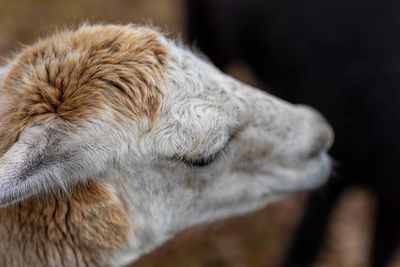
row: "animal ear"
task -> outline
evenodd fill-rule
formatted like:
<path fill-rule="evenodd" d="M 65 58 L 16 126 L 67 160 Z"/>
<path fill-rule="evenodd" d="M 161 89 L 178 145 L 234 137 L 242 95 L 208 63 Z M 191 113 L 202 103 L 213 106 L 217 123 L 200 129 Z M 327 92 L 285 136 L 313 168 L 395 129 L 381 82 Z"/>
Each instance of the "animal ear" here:
<path fill-rule="evenodd" d="M 93 144 L 86 144 L 82 142 L 71 142 L 70 137 L 63 133 L 56 131 L 44 126 L 34 126 L 24 130 L 20 135 L 19 139 L 0 159 L 0 206 L 6 205 L 20 201 L 34 195 L 46 192 L 54 192 L 58 190 L 67 190 L 72 185 L 76 183 L 85 181 L 105 171 L 107 167 L 107 155 L 106 151 Z"/>

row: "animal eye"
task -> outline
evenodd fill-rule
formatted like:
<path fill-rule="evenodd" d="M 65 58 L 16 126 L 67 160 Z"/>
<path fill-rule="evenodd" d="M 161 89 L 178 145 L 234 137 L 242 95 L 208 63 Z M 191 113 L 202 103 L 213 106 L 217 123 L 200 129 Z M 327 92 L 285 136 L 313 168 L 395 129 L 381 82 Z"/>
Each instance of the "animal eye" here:
<path fill-rule="evenodd" d="M 169 160 L 177 161 L 178 162 L 183 163 L 189 167 L 205 167 L 210 165 L 214 162 L 223 157 L 229 150 L 230 145 L 233 140 L 235 139 L 236 135 L 237 134 L 234 134 L 230 136 L 220 148 L 220 149 L 210 155 L 202 155 L 194 156 L 182 155 L 178 155 L 172 156 Z"/>
<path fill-rule="evenodd" d="M 228 149 L 229 143 L 231 142 L 232 138 L 230 138 L 224 145 L 222 148 L 213 154 L 208 156 L 201 156 L 197 158 L 195 157 L 191 158 L 187 157 L 184 156 L 180 158 L 180 161 L 191 167 L 205 167 L 209 165 L 223 156 L 223 155 Z"/>
<path fill-rule="evenodd" d="M 184 158 L 182 158 L 182 162 L 189 166 L 198 167 L 204 167 L 209 165 L 217 159 L 221 153 L 221 151 L 218 152 L 208 157 L 202 157 L 194 159 Z"/>

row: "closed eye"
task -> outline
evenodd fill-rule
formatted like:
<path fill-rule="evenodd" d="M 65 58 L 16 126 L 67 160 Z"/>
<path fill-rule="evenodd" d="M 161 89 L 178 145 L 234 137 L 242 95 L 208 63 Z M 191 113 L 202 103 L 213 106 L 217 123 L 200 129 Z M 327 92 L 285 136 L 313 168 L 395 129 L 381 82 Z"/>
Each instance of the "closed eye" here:
<path fill-rule="evenodd" d="M 193 157 L 188 157 L 184 156 L 180 158 L 180 161 L 187 165 L 191 167 L 205 167 L 210 165 L 217 160 L 222 157 L 227 150 L 230 142 L 232 139 L 230 138 L 218 151 L 212 154 L 207 156 Z"/>
<path fill-rule="evenodd" d="M 182 162 L 189 166 L 194 167 L 204 167 L 209 165 L 217 159 L 222 154 L 219 150 L 218 152 L 212 155 L 207 157 L 193 158 L 187 158 L 185 157 L 181 159 L 181 163 Z"/>

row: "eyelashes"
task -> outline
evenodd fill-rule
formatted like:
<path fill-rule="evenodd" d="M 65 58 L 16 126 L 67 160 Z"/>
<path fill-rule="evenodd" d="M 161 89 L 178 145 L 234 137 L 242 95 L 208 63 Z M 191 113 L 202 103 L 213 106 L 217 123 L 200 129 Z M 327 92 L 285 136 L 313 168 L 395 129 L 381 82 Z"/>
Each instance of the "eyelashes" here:
<path fill-rule="evenodd" d="M 206 157 L 201 157 L 196 159 L 182 158 L 181 162 L 182 162 L 187 165 L 193 167 L 204 167 L 209 165 L 217 159 L 222 154 L 221 151 L 217 151 L 219 152 L 213 154 L 213 155 Z"/>
<path fill-rule="evenodd" d="M 192 158 L 182 157 L 181 156 L 180 161 L 190 167 L 205 167 L 210 165 L 214 162 L 216 161 L 224 155 L 227 151 L 232 138 L 230 138 L 224 145 L 221 149 L 211 155 L 204 157 Z"/>
<path fill-rule="evenodd" d="M 179 155 L 178 154 L 174 156 L 169 158 L 169 160 L 172 160 L 177 162 L 182 163 L 189 167 L 197 168 L 206 167 L 217 161 L 221 158 L 225 156 L 229 151 L 230 145 L 233 140 L 237 139 L 237 138 L 240 133 L 244 128 L 245 127 L 237 127 L 226 141 L 223 146 L 221 146 L 219 150 L 216 152 L 210 155 L 205 156 L 199 155 L 197 156 Z"/>

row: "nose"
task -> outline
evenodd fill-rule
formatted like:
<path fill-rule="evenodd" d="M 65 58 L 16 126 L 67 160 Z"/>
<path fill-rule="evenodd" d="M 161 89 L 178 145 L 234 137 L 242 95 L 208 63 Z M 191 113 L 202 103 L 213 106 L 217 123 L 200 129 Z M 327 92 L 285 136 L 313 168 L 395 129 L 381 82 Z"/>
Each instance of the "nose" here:
<path fill-rule="evenodd" d="M 313 158 L 313 157 L 317 157 L 321 152 L 325 152 L 329 150 L 329 149 L 332 145 L 334 138 L 333 129 L 332 131 L 331 127 L 327 124 L 323 125 L 316 126 L 318 127 L 316 130 L 315 138 L 312 144 L 308 153 L 308 157 Z"/>
<path fill-rule="evenodd" d="M 306 151 L 306 157 L 313 158 L 319 156 L 323 152 L 327 152 L 333 144 L 334 138 L 334 133 L 332 128 L 324 117 L 317 111 L 309 107 L 303 106 L 301 108 L 305 109 L 308 114 L 311 134 L 310 142 L 309 143 L 309 147 Z"/>

